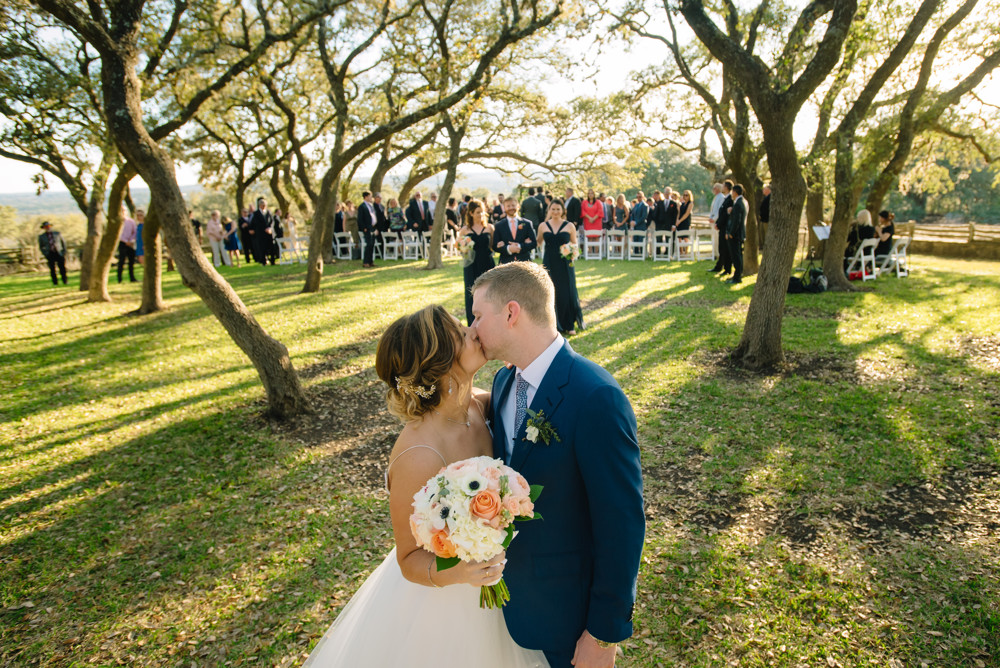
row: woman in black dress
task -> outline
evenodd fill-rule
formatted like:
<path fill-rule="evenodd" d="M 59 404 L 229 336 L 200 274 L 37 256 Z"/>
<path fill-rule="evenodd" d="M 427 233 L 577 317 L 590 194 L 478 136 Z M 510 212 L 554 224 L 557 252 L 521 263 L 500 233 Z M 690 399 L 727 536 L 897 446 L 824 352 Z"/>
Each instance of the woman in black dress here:
<path fill-rule="evenodd" d="M 458 234 L 457 243 L 463 257 L 464 270 L 465 304 L 468 324 L 471 326 L 474 319 L 472 312 L 472 298 L 471 287 L 478 277 L 495 266 L 492 250 L 493 225 L 486 221 L 484 204 L 481 200 L 473 199 L 466 206 L 463 213 L 463 224 Z"/>
<path fill-rule="evenodd" d="M 561 249 L 568 244 L 570 248 L 577 248 L 576 228 L 565 219 L 565 210 L 562 201 L 557 199 L 549 205 L 547 220 L 539 226 L 539 234 L 544 240 L 543 264 L 555 287 L 555 305 L 558 330 L 567 335 L 574 335 L 577 324 L 582 331 L 584 325 L 577 290 L 574 268 L 570 260 L 564 257 Z"/>

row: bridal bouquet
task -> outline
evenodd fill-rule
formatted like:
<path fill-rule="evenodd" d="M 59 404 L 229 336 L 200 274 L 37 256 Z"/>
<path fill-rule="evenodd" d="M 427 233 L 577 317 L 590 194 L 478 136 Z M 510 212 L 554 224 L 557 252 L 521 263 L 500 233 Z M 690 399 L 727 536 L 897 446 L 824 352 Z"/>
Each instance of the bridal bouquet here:
<path fill-rule="evenodd" d="M 521 475 L 497 459 L 481 456 L 456 462 L 442 469 L 415 494 L 410 522 L 411 530 L 418 545 L 436 555 L 437 571 L 443 571 L 463 561 L 484 561 L 492 558 L 508 547 L 516 532 L 513 525 L 515 520 L 539 519 L 540 515 L 534 511 L 534 503 L 543 488 L 537 485 L 530 486 Z M 509 592 L 502 578 L 498 582 L 481 588 L 480 606 L 489 608 L 500 607 L 510 600 Z"/>
<path fill-rule="evenodd" d="M 571 266 L 579 255 L 579 248 L 577 245 L 570 243 L 565 243 L 559 249 L 560 254 Z"/>
<path fill-rule="evenodd" d="M 468 255 L 473 246 L 473 240 L 467 235 L 461 236 L 458 240 L 458 249 L 462 256 L 466 256 Z"/>

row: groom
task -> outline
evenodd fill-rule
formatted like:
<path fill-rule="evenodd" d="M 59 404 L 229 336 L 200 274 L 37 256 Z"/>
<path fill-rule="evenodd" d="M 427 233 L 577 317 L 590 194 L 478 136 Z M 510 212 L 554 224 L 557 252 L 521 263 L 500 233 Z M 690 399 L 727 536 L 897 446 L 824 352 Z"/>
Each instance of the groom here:
<path fill-rule="evenodd" d="M 556 330 L 553 284 L 542 267 L 530 262 L 513 262 L 496 267 L 480 276 L 473 286 L 473 331 L 488 358 L 508 361 L 514 368 L 502 368 L 494 379 L 491 402 L 494 454 L 525 476 L 529 483 L 545 486 L 535 508 L 545 519 L 519 525 L 519 533 L 508 549 L 504 575 L 512 598 L 503 611 L 512 638 L 523 647 L 544 650 L 552 668 L 613 667 L 617 643 L 630 637 L 638 571 L 645 530 L 640 459 L 634 413 L 619 385 L 604 369 L 575 353 Z"/>

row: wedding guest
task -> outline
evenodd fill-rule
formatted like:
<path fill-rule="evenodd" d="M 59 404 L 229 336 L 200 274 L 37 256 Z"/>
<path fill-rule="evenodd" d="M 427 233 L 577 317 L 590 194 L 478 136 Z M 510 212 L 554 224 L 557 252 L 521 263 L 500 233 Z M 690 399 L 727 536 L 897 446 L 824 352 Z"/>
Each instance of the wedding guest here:
<path fill-rule="evenodd" d="M 866 209 L 862 209 L 858 213 L 849 230 L 847 244 L 845 251 L 844 264 L 845 271 L 849 265 L 862 241 L 875 237 L 875 229 L 872 224 L 871 213 Z"/>
<path fill-rule="evenodd" d="M 649 208 L 646 202 L 644 193 L 639 191 L 636 202 L 630 213 L 630 229 L 637 231 L 647 231 L 647 219 L 649 212 Z"/>
<path fill-rule="evenodd" d="M 374 264 L 373 260 L 376 236 L 377 231 L 376 226 L 376 216 L 373 198 L 371 191 L 363 191 L 362 196 L 363 200 L 358 207 L 357 218 L 358 230 L 363 236 L 364 242 L 363 261 L 362 268 L 374 268 Z"/>
<path fill-rule="evenodd" d="M 202 227 L 202 223 L 197 219 L 193 217 L 193 211 L 188 208 L 187 215 L 194 231 L 195 237 L 199 246 L 203 245 Z"/>
<path fill-rule="evenodd" d="M 575 227 L 579 227 L 582 221 L 582 209 L 580 200 L 574 196 L 573 188 L 567 187 L 565 190 L 565 199 L 563 203 L 565 208 L 565 215 L 567 220 L 572 223 Z"/>
<path fill-rule="evenodd" d="M 281 251 L 279 239 L 284 238 L 283 221 L 281 215 L 274 215 L 271 230 L 269 234 L 269 258 L 273 266 L 280 258 Z"/>
<path fill-rule="evenodd" d="M 598 200 L 593 189 L 588 189 L 586 198 L 581 204 L 581 216 L 584 233 L 589 232 L 600 232 L 603 228 L 603 224 L 604 208 L 602 202 Z"/>
<path fill-rule="evenodd" d="M 745 223 L 748 211 L 748 205 L 743 195 L 745 190 L 741 184 L 735 184 L 732 188 L 732 192 L 735 197 L 728 218 L 728 223 L 726 235 L 730 248 L 730 253 L 733 269 L 733 277 L 726 282 L 733 284 L 741 284 L 743 268 L 743 244 L 745 237 Z"/>
<path fill-rule="evenodd" d="M 229 257 L 229 262 L 230 266 L 240 267 L 240 243 L 237 224 L 228 217 L 223 217 L 222 221 L 224 232 L 224 248 Z"/>
<path fill-rule="evenodd" d="M 611 196 L 607 196 L 604 200 L 604 210 L 605 210 L 603 222 L 604 229 L 611 229 L 614 223 L 615 218 L 614 216 L 615 204 L 613 199 Z"/>
<path fill-rule="evenodd" d="M 135 250 L 137 231 L 137 222 L 130 217 L 126 216 L 123 221 L 121 231 L 119 236 L 118 251 L 117 276 L 118 283 L 122 283 L 123 277 L 123 269 L 127 260 L 129 273 L 130 282 L 137 282 L 134 272 L 135 256 Z"/>
<path fill-rule="evenodd" d="M 428 220 L 430 214 L 428 204 L 422 199 L 422 195 L 420 191 L 416 191 L 409 202 L 406 212 L 407 229 L 418 233 L 422 240 L 423 234 L 430 229 L 431 224 Z"/>
<path fill-rule="evenodd" d="M 536 197 L 536 192 L 534 187 L 528 187 L 528 196 L 521 204 L 521 216 L 529 220 L 537 231 L 538 227 L 542 221 L 543 205 Z"/>
<path fill-rule="evenodd" d="M 429 200 L 427 203 L 429 217 L 431 220 L 431 225 L 433 224 L 433 220 L 435 216 L 435 212 L 438 198 L 437 192 L 432 192 L 429 196 Z"/>
<path fill-rule="evenodd" d="M 876 238 L 879 240 L 874 252 L 877 258 L 888 256 L 891 251 L 893 245 L 894 223 L 895 215 L 887 210 L 883 210 L 878 215 L 878 222 L 875 227 Z"/>
<path fill-rule="evenodd" d="M 249 208 L 242 208 L 238 222 L 239 230 L 239 240 L 243 250 L 245 261 L 249 265 L 252 259 L 256 259 L 253 255 L 253 239 L 249 232 L 250 226 L 251 212 Z"/>
<path fill-rule="evenodd" d="M 56 270 L 57 266 L 63 285 L 67 284 L 67 275 L 65 263 L 65 257 L 67 252 L 66 245 L 60 233 L 52 229 L 50 221 L 43 221 L 41 225 L 42 233 L 38 235 L 39 250 L 47 261 L 53 285 L 59 286 Z"/>
<path fill-rule="evenodd" d="M 232 266 L 229 254 L 225 251 L 224 246 L 225 232 L 221 220 L 221 215 L 219 210 L 213 210 L 205 227 L 205 233 L 208 238 L 212 253 L 214 267 L 219 268 L 223 263 L 228 266 Z"/>
<path fill-rule="evenodd" d="M 719 208 L 715 224 L 719 235 L 719 257 L 714 267 L 708 271 L 712 273 L 721 272 L 720 276 L 729 275 L 732 271 L 732 259 L 730 253 L 731 248 L 727 239 L 729 219 L 734 200 L 731 194 L 734 186 L 733 182 L 727 179 L 722 185 L 722 192 L 724 198 Z"/>
<path fill-rule="evenodd" d="M 624 232 L 628 230 L 631 217 L 631 209 L 627 200 L 624 194 L 619 194 L 617 198 L 614 210 L 614 215 L 612 229 L 616 231 L 620 231 Z"/>
<path fill-rule="evenodd" d="M 505 200 L 503 193 L 500 193 L 497 199 L 494 199 L 492 212 L 491 214 L 491 218 L 494 224 L 504 217 L 503 201 Z"/>
<path fill-rule="evenodd" d="M 459 248 L 463 257 L 463 271 L 465 302 L 467 322 L 470 326 L 474 320 L 472 309 L 472 296 L 471 287 L 479 276 L 495 266 L 492 249 L 492 240 L 495 227 L 487 221 L 485 205 L 479 199 L 473 199 L 465 209 L 465 217 L 457 236 Z M 456 200 L 452 197 L 449 201 L 449 211 L 455 210 L 453 206 Z M 467 237 L 468 241 L 463 242 Z"/>
<path fill-rule="evenodd" d="M 337 235 L 345 233 L 345 203 L 342 202 L 337 205 L 334 217 L 334 224 L 332 244 L 332 248 L 334 257 L 338 255 L 339 244 Z"/>
<path fill-rule="evenodd" d="M 272 213 L 268 209 L 265 197 L 258 197 L 257 202 L 257 208 L 251 216 L 249 231 L 252 239 L 254 261 L 265 266 L 270 259 L 273 265 L 272 246 L 274 218 Z"/>
<path fill-rule="evenodd" d="M 137 224 L 136 229 L 136 259 L 140 265 L 144 264 L 144 250 L 143 231 L 144 227 L 145 213 L 143 209 L 136 209 L 135 214 L 135 219 Z"/>
<path fill-rule="evenodd" d="M 447 202 L 445 214 L 446 214 L 446 224 L 448 228 L 454 232 L 457 237 L 462 228 L 462 224 L 460 224 L 457 211 L 457 201 L 455 197 L 450 197 Z M 471 301 L 471 296 L 469 298 Z"/>
<path fill-rule="evenodd" d="M 685 190 L 679 204 L 679 211 L 676 229 L 678 231 L 685 231 L 690 229 L 691 219 L 693 208 L 693 193 L 689 190 Z"/>
<path fill-rule="evenodd" d="M 389 224 L 384 205 L 380 193 L 373 193 L 373 201 L 375 212 L 375 219 L 376 241 L 380 249 L 380 256 L 385 258 L 385 243 L 386 237 L 389 231 Z"/>
<path fill-rule="evenodd" d="M 717 229 L 717 223 L 720 209 L 725 199 L 725 195 L 722 192 L 724 186 L 720 183 L 715 183 L 712 188 L 713 194 L 713 198 L 710 209 L 709 218 L 709 222 L 712 233 L 713 255 L 719 256 L 719 235 Z"/>
<path fill-rule="evenodd" d="M 358 228 L 358 214 L 357 209 L 352 201 L 346 201 L 344 211 L 344 231 L 350 234 L 356 247 L 360 245 L 360 234 Z"/>
<path fill-rule="evenodd" d="M 758 217 L 759 245 L 762 250 L 765 243 L 770 214 L 770 202 L 772 189 L 770 184 L 765 184 L 762 190 L 763 196 L 759 205 L 758 212 Z"/>
<path fill-rule="evenodd" d="M 406 224 L 404 213 L 402 208 L 396 198 L 390 198 L 388 201 L 388 206 L 386 210 L 386 216 L 389 223 L 389 232 L 395 234 L 401 240 L 402 238 L 401 233 L 405 230 Z"/>
<path fill-rule="evenodd" d="M 579 302 L 572 256 L 566 257 L 566 253 L 577 247 L 577 230 L 565 217 L 565 213 L 560 201 L 556 200 L 548 207 L 548 219 L 540 225 L 539 230 L 544 241 L 543 265 L 555 287 L 555 306 L 558 331 L 569 336 L 575 334 L 577 325 L 583 330 L 584 326 Z"/>
<path fill-rule="evenodd" d="M 535 249 L 537 244 L 534 227 L 528 220 L 518 216 L 518 201 L 512 197 L 508 197 L 504 203 L 506 217 L 502 219 L 494 226 L 493 243 L 493 250 L 500 254 L 499 263 L 503 264 L 515 261 L 530 261 L 530 253 Z"/>
<path fill-rule="evenodd" d="M 667 229 L 672 232 L 676 232 L 678 228 L 677 226 L 679 215 L 679 195 L 669 187 L 666 187 L 664 199 L 664 216 Z"/>
<path fill-rule="evenodd" d="M 293 241 L 297 239 L 297 221 L 293 215 L 289 213 L 284 220 L 284 230 L 285 236 Z"/>

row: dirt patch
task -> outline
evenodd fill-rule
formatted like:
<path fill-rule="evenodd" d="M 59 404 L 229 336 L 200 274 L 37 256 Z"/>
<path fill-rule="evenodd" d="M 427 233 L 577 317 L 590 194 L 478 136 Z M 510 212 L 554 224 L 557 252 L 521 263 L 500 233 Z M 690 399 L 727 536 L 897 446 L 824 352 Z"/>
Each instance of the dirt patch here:
<path fill-rule="evenodd" d="M 953 344 L 960 354 L 968 358 L 974 365 L 994 371 L 1000 371 L 1000 336 L 987 336 L 983 337 L 961 337 L 955 340 Z"/>

